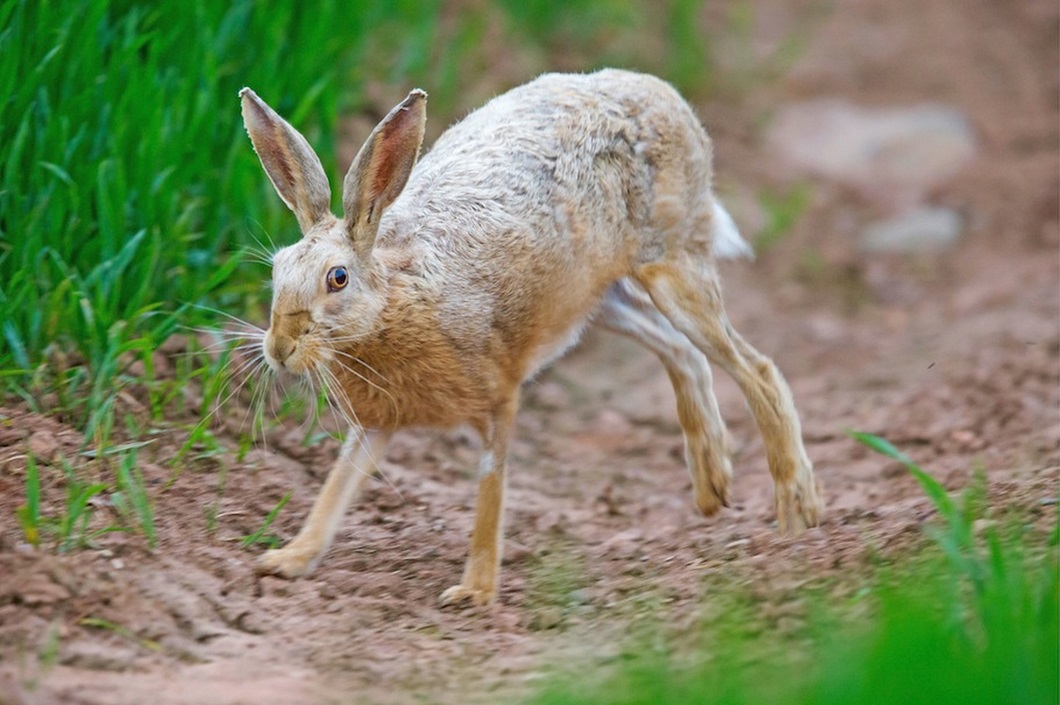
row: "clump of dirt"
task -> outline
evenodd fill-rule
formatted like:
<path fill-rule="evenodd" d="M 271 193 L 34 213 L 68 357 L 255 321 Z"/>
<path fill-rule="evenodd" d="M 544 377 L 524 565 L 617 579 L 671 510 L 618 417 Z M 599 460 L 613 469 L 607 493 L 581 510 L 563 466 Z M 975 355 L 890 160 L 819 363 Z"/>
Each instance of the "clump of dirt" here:
<path fill-rule="evenodd" d="M 957 247 L 934 255 L 868 256 L 857 249 L 851 226 L 879 216 L 872 205 L 840 185 L 820 183 L 794 229 L 752 263 L 724 265 L 728 310 L 741 333 L 780 364 L 793 388 L 828 509 L 822 526 L 793 539 L 775 534 L 770 485 L 760 438 L 734 384 L 718 378 L 718 397 L 738 445 L 733 506 L 710 520 L 695 514 L 669 382 L 654 357 L 625 340 L 592 331 L 580 348 L 529 386 L 514 445 L 502 592 L 492 610 L 442 610 L 435 600 L 461 573 L 473 514 L 476 447 L 465 433 L 401 433 L 317 572 L 294 582 L 255 575 L 251 565 L 262 546 L 240 547 L 287 492 L 293 494 L 270 530 L 287 539 L 296 533 L 338 448 L 331 438 L 306 448 L 296 424 L 270 431 L 267 444 L 241 456 L 235 425 L 218 427 L 224 448 L 176 476 L 168 466 L 184 437 L 174 429 L 140 451 L 143 477 L 154 501 L 158 545 L 150 551 L 139 534 L 105 533 L 95 549 L 56 553 L 27 546 L 14 514 L 23 501 L 27 453 L 41 460 L 44 513 L 57 513 L 64 498 L 60 458 L 104 473 L 106 459 L 85 459 L 80 436 L 64 423 L 14 404 L 0 409 L 0 699 L 5 702 L 154 703 L 325 702 L 357 692 L 359 701 L 468 702 L 527 692 L 539 665 L 588 648 L 603 658 L 620 644 L 628 624 L 647 611 L 675 624 L 689 624 L 720 576 L 761 596 L 783 629 L 787 603 L 813 583 L 861 574 L 868 556 L 897 555 L 918 543 L 933 510 L 911 477 L 849 439 L 850 428 L 888 437 L 955 490 L 982 467 L 992 501 L 1045 524 L 1055 518 L 1060 417 L 1060 341 L 1058 301 L 1056 7 L 1050 3 L 938 2 L 867 0 L 818 12 L 812 4 L 758 3 L 759 32 L 767 43 L 781 25 L 807 32 L 805 52 L 778 78 L 727 91 L 700 110 L 716 141 L 720 181 L 786 188 L 783 169 L 763 147 L 755 128 L 781 102 L 837 93 L 870 106 L 931 100 L 949 101 L 968 114 L 981 139 L 975 162 L 931 197 L 963 211 L 969 225 Z M 94 506 L 96 528 L 120 519 L 102 497 Z"/>

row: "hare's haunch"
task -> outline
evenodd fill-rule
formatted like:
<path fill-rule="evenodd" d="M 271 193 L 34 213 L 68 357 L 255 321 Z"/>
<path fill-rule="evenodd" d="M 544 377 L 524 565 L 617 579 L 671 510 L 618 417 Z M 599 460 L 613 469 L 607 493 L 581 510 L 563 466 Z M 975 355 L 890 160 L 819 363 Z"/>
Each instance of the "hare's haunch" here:
<path fill-rule="evenodd" d="M 660 358 L 673 383 L 698 509 L 709 515 L 728 504 L 731 472 L 725 427 L 712 391 L 710 359 L 737 380 L 764 437 L 780 530 L 794 531 L 817 524 L 821 507 L 789 388 L 773 363 L 745 342 L 731 326 L 724 310 L 715 259 L 751 253 L 711 191 L 711 142 L 691 108 L 670 85 L 654 77 L 609 69 L 590 75 L 546 75 L 496 98 L 445 132 L 417 164 L 426 118 L 426 94 L 416 89 L 370 134 L 343 181 L 343 218 L 332 215 L 329 181 L 308 142 L 248 88 L 240 92 L 245 125 L 270 180 L 297 218 L 304 237 L 273 256 L 273 303 L 263 351 L 271 367 L 321 384 L 351 426 L 347 440 L 301 532 L 286 546 L 263 555 L 263 569 L 294 577 L 309 572 L 329 546 L 341 517 L 394 430 L 411 425 L 446 427 L 467 423 L 481 435 L 484 445 L 470 554 L 461 582 L 443 593 L 442 600 L 488 603 L 497 595 L 508 444 L 522 383 L 574 343 L 591 320 L 642 342 Z"/>

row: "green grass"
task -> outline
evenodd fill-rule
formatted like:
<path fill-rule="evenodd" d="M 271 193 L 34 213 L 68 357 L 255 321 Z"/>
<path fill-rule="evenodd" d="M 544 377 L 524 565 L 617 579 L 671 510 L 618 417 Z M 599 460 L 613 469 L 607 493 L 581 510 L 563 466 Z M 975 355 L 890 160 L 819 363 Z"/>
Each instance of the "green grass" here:
<path fill-rule="evenodd" d="M 16 513 L 26 542 L 35 547 L 53 541 L 57 550 L 61 552 L 89 545 L 92 539 L 113 529 L 109 527 L 101 530 L 89 531 L 94 511 L 91 501 L 108 487 L 104 484 L 83 481 L 68 462 L 61 461 L 65 498 L 61 511 L 56 514 L 46 513 L 41 506 L 42 482 L 39 464 L 33 456 L 28 456 L 25 479 L 25 492 L 26 502 L 17 509 Z"/>
<path fill-rule="evenodd" d="M 644 650 L 644 636 L 634 640 L 619 664 L 598 670 L 582 669 L 576 679 L 562 676 L 531 699 L 535 705 L 620 705 L 706 703 L 737 705 L 756 703 L 821 705 L 861 703 L 900 704 L 923 702 L 962 705 L 985 703 L 1056 703 L 1058 699 L 1058 573 L 1056 524 L 1048 538 L 1032 535 L 1017 518 L 1008 520 L 990 515 L 982 476 L 954 500 L 933 477 L 884 440 L 867 434 L 853 434 L 857 440 L 905 465 L 934 504 L 941 522 L 929 529 L 934 548 L 894 564 L 883 565 L 865 587 L 844 603 L 832 597 L 802 596 L 812 604 L 805 624 L 793 634 L 780 635 L 763 627 L 752 602 L 732 595 L 714 595 L 727 603 L 702 625 L 701 647 L 691 653 L 666 645 Z"/>
<path fill-rule="evenodd" d="M 266 533 L 275 520 L 279 513 L 291 498 L 291 492 L 287 492 L 267 514 L 262 523 L 253 533 L 242 538 L 240 546 L 246 548 L 257 545 L 263 545 L 269 548 L 277 548 L 283 543 L 277 536 Z"/>
<path fill-rule="evenodd" d="M 27 543 L 35 547 L 40 545 L 42 532 L 41 491 L 38 466 L 34 457 L 28 456 L 27 461 L 25 484 L 25 503 L 19 506 L 15 512 Z"/>
<path fill-rule="evenodd" d="M 153 504 L 150 499 L 141 473 L 137 466 L 136 454 L 130 453 L 123 456 L 119 462 L 117 474 L 117 490 L 110 493 L 111 502 L 129 525 L 136 525 L 145 537 L 149 549 L 153 549 L 157 543 L 157 536 L 155 528 Z"/>
<path fill-rule="evenodd" d="M 134 443 L 114 448 L 108 455 L 100 473 L 94 468 L 79 467 L 63 457 L 51 465 L 42 466 L 33 456 L 27 456 L 24 483 L 25 502 L 17 508 L 16 513 L 23 538 L 31 546 L 52 548 L 60 552 L 95 546 L 98 539 L 109 532 L 140 533 L 151 550 L 157 545 L 153 503 L 140 470 L 136 449 L 144 444 Z M 54 501 L 48 510 L 42 499 L 45 482 L 62 490 L 62 501 Z M 116 521 L 96 518 L 99 506 L 113 507 Z M 98 476 L 90 480 L 84 478 L 90 474 Z M 111 482 L 103 482 L 99 478 L 111 478 Z M 114 471 L 108 471 L 107 466 L 115 466 Z"/>
<path fill-rule="evenodd" d="M 754 238 L 755 251 L 762 253 L 770 249 L 784 239 L 803 216 L 810 204 L 812 195 L 809 184 L 801 183 L 783 193 L 763 192 L 759 195 L 759 202 L 765 217 L 765 223 Z"/>

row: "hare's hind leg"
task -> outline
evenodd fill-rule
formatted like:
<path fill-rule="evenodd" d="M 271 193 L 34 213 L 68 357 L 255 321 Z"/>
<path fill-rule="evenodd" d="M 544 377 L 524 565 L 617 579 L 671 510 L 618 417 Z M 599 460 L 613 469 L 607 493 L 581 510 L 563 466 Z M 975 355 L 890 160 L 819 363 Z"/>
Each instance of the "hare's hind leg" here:
<path fill-rule="evenodd" d="M 508 444 L 518 403 L 518 387 L 495 413 L 487 429 L 479 429 L 484 439 L 484 447 L 480 461 L 478 492 L 469 554 L 460 584 L 447 588 L 439 598 L 442 606 L 468 602 L 480 606 L 492 603 L 496 597 L 503 544 L 503 522 Z"/>
<path fill-rule="evenodd" d="M 627 278 L 616 283 L 605 298 L 596 321 L 605 328 L 635 339 L 656 354 L 665 367 L 675 391 L 678 415 L 685 437 L 686 462 L 692 477 L 696 506 L 705 515 L 714 515 L 721 507 L 729 505 L 729 490 L 732 471 L 729 456 L 729 436 L 714 396 L 711 371 L 706 357 L 658 311 L 644 290 Z"/>
<path fill-rule="evenodd" d="M 330 545 L 348 506 L 365 481 L 376 469 L 376 461 L 384 451 L 390 434 L 381 432 L 368 432 L 355 428 L 351 428 L 339 456 L 331 470 L 304 525 L 296 537 L 282 548 L 271 550 L 261 556 L 258 566 L 261 571 L 278 574 L 290 578 L 302 576 L 312 571 Z"/>
<path fill-rule="evenodd" d="M 768 463 L 774 482 L 777 520 L 781 531 L 792 533 L 818 524 L 821 507 L 810 462 L 803 446 L 800 424 L 789 387 L 773 362 L 744 341 L 732 327 L 724 310 L 719 280 L 712 264 L 698 260 L 684 253 L 679 253 L 661 261 L 642 266 L 636 273 L 636 278 L 646 289 L 659 310 L 706 355 L 733 377 L 743 392 L 764 438 Z"/>

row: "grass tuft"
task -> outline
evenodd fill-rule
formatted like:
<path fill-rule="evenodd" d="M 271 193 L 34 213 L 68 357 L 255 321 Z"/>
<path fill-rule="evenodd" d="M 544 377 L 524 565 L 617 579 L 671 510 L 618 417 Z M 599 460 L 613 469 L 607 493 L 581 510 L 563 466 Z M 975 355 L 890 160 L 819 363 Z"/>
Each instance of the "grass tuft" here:
<path fill-rule="evenodd" d="M 266 533 L 282 509 L 291 498 L 291 492 L 287 492 L 268 513 L 260 526 L 251 534 L 242 538 L 240 545 L 244 548 L 248 548 L 255 545 L 263 545 L 269 548 L 276 548 L 280 546 L 282 542 L 277 536 Z"/>

